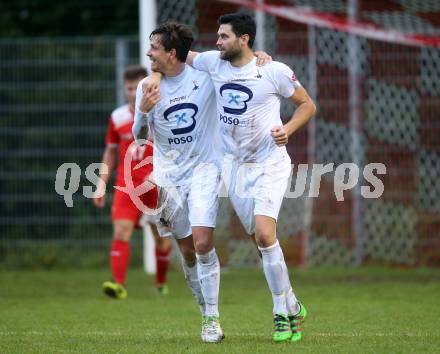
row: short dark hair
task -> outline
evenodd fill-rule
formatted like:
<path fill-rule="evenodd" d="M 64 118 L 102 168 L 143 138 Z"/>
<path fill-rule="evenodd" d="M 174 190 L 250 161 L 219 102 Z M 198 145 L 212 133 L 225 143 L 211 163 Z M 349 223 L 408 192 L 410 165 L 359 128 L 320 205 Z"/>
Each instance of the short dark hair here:
<path fill-rule="evenodd" d="M 153 35 L 160 35 L 160 42 L 167 52 L 174 48 L 176 52 L 177 59 L 181 62 L 185 62 L 187 58 L 188 53 L 194 40 L 192 32 L 190 28 L 182 24 L 172 21 L 168 21 L 163 23 L 153 31 L 151 33 L 149 38 L 151 39 Z"/>
<path fill-rule="evenodd" d="M 249 35 L 249 39 L 248 44 L 249 48 L 252 48 L 255 39 L 256 33 L 256 25 L 254 19 L 250 15 L 243 13 L 235 12 L 237 13 L 226 14 L 219 17 L 218 22 L 219 25 L 226 24 L 230 24 L 233 32 L 236 36 L 240 36 L 245 34 Z"/>
<path fill-rule="evenodd" d="M 124 81 L 130 81 L 145 77 L 149 74 L 148 73 L 147 69 L 139 65 L 130 65 L 125 68 L 123 76 Z"/>

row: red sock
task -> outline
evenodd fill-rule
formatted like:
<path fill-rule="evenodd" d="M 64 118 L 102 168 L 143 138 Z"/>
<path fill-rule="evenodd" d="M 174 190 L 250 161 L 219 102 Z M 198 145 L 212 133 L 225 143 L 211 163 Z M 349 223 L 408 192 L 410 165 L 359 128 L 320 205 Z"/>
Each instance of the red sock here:
<path fill-rule="evenodd" d="M 125 285 L 125 281 L 126 277 L 130 252 L 130 247 L 129 242 L 124 241 L 120 240 L 113 240 L 112 244 L 111 253 L 111 265 L 112 275 L 115 282 Z"/>
<path fill-rule="evenodd" d="M 171 250 L 171 248 L 165 251 L 161 251 L 156 247 L 155 253 L 156 257 L 156 285 L 160 285 L 166 283 L 166 276 L 168 269 L 169 261 Z"/>

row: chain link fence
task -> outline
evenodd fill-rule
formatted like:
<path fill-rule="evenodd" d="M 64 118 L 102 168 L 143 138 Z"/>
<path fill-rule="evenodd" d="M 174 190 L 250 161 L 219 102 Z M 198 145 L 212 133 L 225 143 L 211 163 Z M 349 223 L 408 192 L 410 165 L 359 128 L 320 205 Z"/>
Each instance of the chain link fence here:
<path fill-rule="evenodd" d="M 85 169 L 91 162 L 100 162 L 104 146 L 104 137 L 110 112 L 116 107 L 122 86 L 118 84 L 120 74 L 126 64 L 139 62 L 138 38 L 100 38 L 20 39 L 0 40 L 0 99 L 1 125 L 0 196 L 1 200 L 0 235 L 0 247 L 1 263 L 8 266 L 15 266 L 39 264 L 99 264 L 106 260 L 111 231 L 109 202 L 104 212 L 96 210 L 89 199 L 84 198 L 81 192 L 84 185 L 90 185 L 84 174 Z M 62 197 L 55 193 L 55 178 L 58 167 L 65 162 L 77 163 L 82 171 L 79 190 L 74 195 L 74 208 L 67 208 Z"/>

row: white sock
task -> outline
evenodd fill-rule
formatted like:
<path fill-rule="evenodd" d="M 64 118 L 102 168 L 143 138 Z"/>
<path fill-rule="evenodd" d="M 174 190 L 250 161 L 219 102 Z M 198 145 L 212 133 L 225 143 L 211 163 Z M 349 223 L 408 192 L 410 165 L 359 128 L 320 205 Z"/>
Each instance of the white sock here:
<path fill-rule="evenodd" d="M 264 273 L 268 284 L 272 294 L 273 302 L 273 313 L 287 315 L 288 313 L 286 302 L 286 296 L 287 292 L 290 287 L 290 283 L 286 266 L 281 248 L 277 239 L 275 244 L 266 248 L 258 247 L 262 255 Z"/>
<path fill-rule="evenodd" d="M 220 264 L 214 248 L 211 251 L 205 254 L 196 254 L 198 266 L 197 269 L 203 295 L 205 302 L 205 315 L 212 316 L 219 316 L 218 305 L 218 301 L 220 281 Z"/>
<path fill-rule="evenodd" d="M 293 291 L 292 287 L 290 287 L 286 294 L 286 304 L 289 316 L 290 315 L 294 315 L 298 314 L 300 310 L 300 305 L 299 307 L 298 301 Z"/>
<path fill-rule="evenodd" d="M 205 309 L 205 303 L 201 288 L 200 282 L 198 276 L 197 265 L 197 261 L 192 262 L 188 262 L 182 258 L 182 266 L 184 271 L 185 279 L 188 285 L 191 290 L 194 297 L 199 305 L 200 309 L 202 315 L 204 315 Z"/>
<path fill-rule="evenodd" d="M 283 268 L 286 270 L 284 270 L 287 275 L 288 287 L 286 293 L 286 302 L 287 310 L 289 315 L 294 315 L 298 314 L 300 310 L 300 305 L 299 307 L 298 301 L 294 292 L 292 288 L 288 274 L 288 270 L 286 265 L 284 261 L 283 263 Z M 281 246 L 280 248 L 281 252 L 282 252 Z M 284 260 L 284 256 L 283 254 L 283 258 Z"/>

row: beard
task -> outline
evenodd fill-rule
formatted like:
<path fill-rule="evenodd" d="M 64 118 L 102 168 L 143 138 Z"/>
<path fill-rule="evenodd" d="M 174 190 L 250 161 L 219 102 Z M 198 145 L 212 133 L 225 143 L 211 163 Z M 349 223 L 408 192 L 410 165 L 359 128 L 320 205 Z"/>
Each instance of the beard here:
<path fill-rule="evenodd" d="M 220 54 L 220 58 L 224 60 L 230 61 L 230 62 L 235 60 L 241 57 L 241 50 L 236 48 L 232 48 L 230 49 L 226 51 L 226 50 L 222 53 Z"/>

